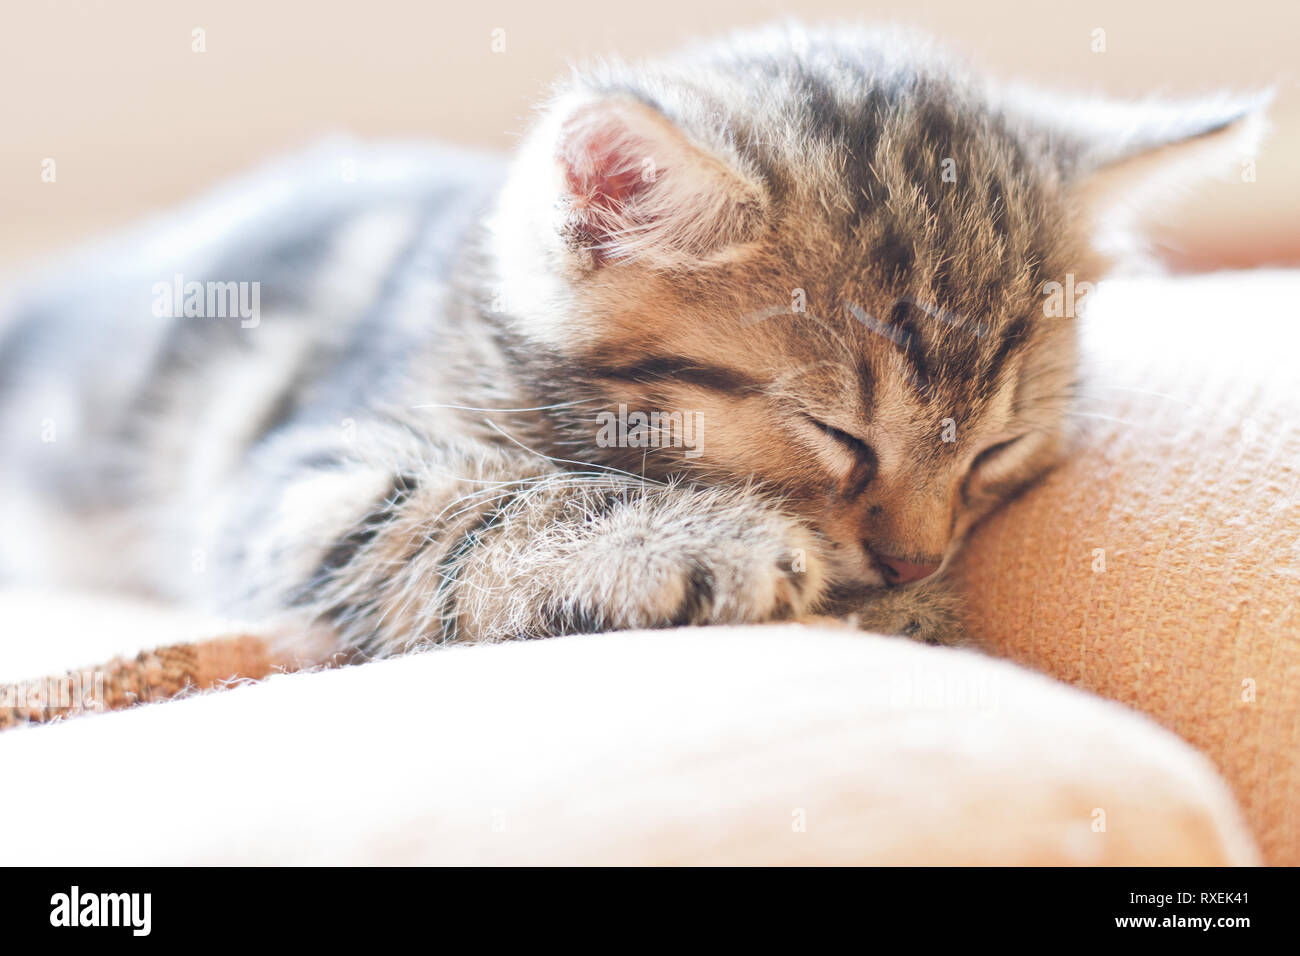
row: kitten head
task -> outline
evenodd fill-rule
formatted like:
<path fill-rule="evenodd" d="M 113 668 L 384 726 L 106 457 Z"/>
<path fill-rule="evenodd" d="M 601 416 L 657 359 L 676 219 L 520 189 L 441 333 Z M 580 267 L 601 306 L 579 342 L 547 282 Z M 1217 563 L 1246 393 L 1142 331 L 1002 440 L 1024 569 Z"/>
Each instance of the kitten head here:
<path fill-rule="evenodd" d="M 860 31 L 808 32 L 787 29 L 750 34 L 643 67 L 608 65 L 576 76 L 547 107 L 518 157 L 489 229 L 499 316 L 522 374 L 546 401 L 569 403 L 553 413 L 554 454 L 656 477 L 683 474 L 699 481 L 754 484 L 789 502 L 825 537 L 836 573 L 844 584 L 905 584 L 938 568 L 975 520 L 1048 468 L 1060 453 L 1076 365 L 1075 313 L 1115 249 L 1116 213 L 1158 183 L 1231 155 L 1258 104 L 1228 101 L 1158 107 L 1050 100 L 990 86 L 909 35 Z"/>

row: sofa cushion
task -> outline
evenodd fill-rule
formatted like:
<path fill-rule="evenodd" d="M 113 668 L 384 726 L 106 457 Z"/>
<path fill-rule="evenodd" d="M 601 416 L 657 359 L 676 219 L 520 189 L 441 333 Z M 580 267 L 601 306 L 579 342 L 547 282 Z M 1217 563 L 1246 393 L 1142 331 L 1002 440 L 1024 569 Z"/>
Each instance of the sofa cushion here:
<path fill-rule="evenodd" d="M 1076 451 L 1047 481 L 999 513 L 974 535 L 956 569 L 969 606 L 968 628 L 981 647 L 1143 711 L 1207 753 L 1233 787 L 1269 862 L 1300 865 L 1300 459 L 1300 370 L 1297 365 L 1300 272 L 1260 272 L 1173 279 L 1112 282 L 1103 286 L 1082 322 L 1088 370 Z"/>
<path fill-rule="evenodd" d="M 840 629 L 788 625 L 625 633 L 445 650 L 325 672 L 279 676 L 239 689 L 0 733 L 0 763 L 9 779 L 66 783 L 0 791 L 0 830 L 7 863 L 897 863 L 901 864 L 1250 863 L 1257 857 L 1226 788 L 1200 754 L 1138 714 L 984 655 Z"/>

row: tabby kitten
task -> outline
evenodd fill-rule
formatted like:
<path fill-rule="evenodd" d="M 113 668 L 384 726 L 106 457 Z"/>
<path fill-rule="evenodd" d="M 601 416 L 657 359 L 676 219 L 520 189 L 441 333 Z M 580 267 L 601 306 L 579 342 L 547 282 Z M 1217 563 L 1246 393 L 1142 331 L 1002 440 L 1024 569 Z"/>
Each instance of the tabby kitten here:
<path fill-rule="evenodd" d="M 293 623 L 314 622 L 321 649 L 384 655 L 447 640 L 488 641 L 637 627 L 768 621 L 820 613 L 857 614 L 865 627 L 944 643 L 957 635 L 941 572 L 972 524 L 1058 460 L 1076 376 L 1076 318 L 1044 307 L 1049 288 L 1081 289 L 1104 271 L 1132 199 L 1187 171 L 1226 161 L 1250 139 L 1259 102 L 1220 100 L 1157 107 L 1048 99 L 992 85 L 907 33 L 781 28 L 749 33 L 642 66 L 607 65 L 576 74 L 550 100 L 512 163 L 445 150 L 335 144 L 242 182 L 174 218 L 96 249 L 19 296 L 2 331 L 5 538 L 0 569 L 12 577 L 88 580 Z"/>

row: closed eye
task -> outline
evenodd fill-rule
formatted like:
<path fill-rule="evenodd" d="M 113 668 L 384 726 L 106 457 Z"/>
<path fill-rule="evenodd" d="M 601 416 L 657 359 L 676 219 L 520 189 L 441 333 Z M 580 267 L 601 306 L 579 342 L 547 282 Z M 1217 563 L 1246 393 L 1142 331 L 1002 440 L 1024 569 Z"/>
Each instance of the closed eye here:
<path fill-rule="evenodd" d="M 867 487 L 875 477 L 878 465 L 878 460 L 873 448 L 866 442 L 852 434 L 804 414 L 805 419 L 852 456 L 855 463 L 845 478 L 840 490 L 846 499 L 852 499 L 863 493 Z"/>
<path fill-rule="evenodd" d="M 849 433 L 809 416 L 805 415 L 808 421 L 831 438 L 840 444 L 857 458 L 874 460 L 875 454 L 871 446 L 864 441 Z"/>
<path fill-rule="evenodd" d="M 1013 445 L 1022 440 L 1026 436 L 1022 435 L 992 445 L 979 452 L 971 464 L 969 471 L 974 472 L 992 462 Z"/>

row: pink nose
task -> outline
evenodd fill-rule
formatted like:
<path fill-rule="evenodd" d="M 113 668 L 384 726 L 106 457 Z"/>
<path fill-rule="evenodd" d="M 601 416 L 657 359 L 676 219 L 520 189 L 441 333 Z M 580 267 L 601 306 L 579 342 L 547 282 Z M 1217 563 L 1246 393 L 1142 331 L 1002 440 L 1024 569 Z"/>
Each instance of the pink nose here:
<path fill-rule="evenodd" d="M 914 563 L 886 555 L 876 554 L 875 556 L 888 585 L 903 585 L 926 578 L 938 570 L 941 562 L 927 563 Z"/>

